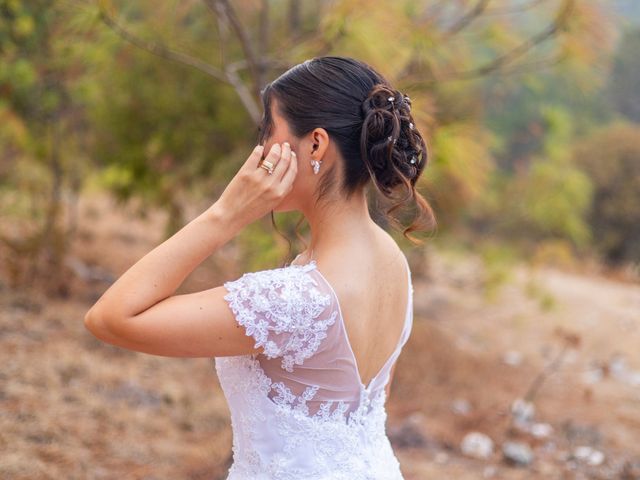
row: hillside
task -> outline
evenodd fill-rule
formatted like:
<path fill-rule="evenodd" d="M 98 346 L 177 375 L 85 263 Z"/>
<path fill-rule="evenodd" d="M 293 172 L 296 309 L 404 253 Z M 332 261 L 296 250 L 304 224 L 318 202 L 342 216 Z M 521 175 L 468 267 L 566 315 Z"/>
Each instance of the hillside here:
<path fill-rule="evenodd" d="M 407 479 L 542 479 L 561 478 L 640 479 L 640 285 L 607 278 L 595 273 L 569 272 L 546 266 L 533 271 L 523 266 L 515 267 L 495 295 L 487 295 L 487 273 L 474 255 L 427 247 L 428 269 L 413 268 L 415 319 L 411 337 L 400 358 L 388 406 L 388 431 Z M 153 214 L 143 221 L 101 197 L 92 197 L 81 204 L 80 230 L 68 272 L 70 297 L 63 301 L 1 290 L 0 369 L 0 479 L 222 479 L 230 462 L 231 436 L 228 410 L 217 381 L 212 359 L 175 359 L 135 353 L 106 345 L 94 338 L 83 326 L 82 316 L 107 284 L 71 279 L 70 271 L 89 266 L 95 271 L 117 275 L 157 243 L 164 216 Z M 535 424 L 538 436 L 509 424 L 511 404 L 525 395 L 537 375 L 556 358 L 564 344 L 569 348 L 539 386 L 533 400 L 535 410 L 528 426 Z M 187 291 L 208 287 L 238 273 L 223 255 L 217 255 L 188 279 Z M 533 461 L 527 466 L 511 466 L 502 459 L 501 447 L 507 439 L 523 441 L 532 447 Z M 485 459 L 462 454 L 462 438 L 472 430 L 488 435 L 495 445 Z"/>

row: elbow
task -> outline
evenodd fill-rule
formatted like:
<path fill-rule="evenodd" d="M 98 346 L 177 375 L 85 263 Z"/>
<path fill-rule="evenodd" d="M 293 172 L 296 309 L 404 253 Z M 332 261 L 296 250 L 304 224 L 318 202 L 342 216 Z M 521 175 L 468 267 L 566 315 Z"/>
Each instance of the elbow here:
<path fill-rule="evenodd" d="M 105 315 L 101 313 L 94 308 L 92 308 L 85 314 L 84 319 L 84 325 L 86 329 L 96 337 L 100 339 L 104 339 L 108 336 L 109 328 L 109 322 Z"/>
<path fill-rule="evenodd" d="M 103 342 L 117 346 L 122 346 L 124 339 L 126 339 L 128 334 L 127 327 L 128 321 L 121 317 L 110 312 L 109 314 L 105 313 L 103 309 L 94 306 L 85 314 L 84 321 L 84 325 L 87 330 L 97 338 Z"/>
<path fill-rule="evenodd" d="M 91 309 L 84 315 L 84 325 L 86 329 L 90 332 L 95 335 L 98 329 L 99 319 L 98 315 Z"/>

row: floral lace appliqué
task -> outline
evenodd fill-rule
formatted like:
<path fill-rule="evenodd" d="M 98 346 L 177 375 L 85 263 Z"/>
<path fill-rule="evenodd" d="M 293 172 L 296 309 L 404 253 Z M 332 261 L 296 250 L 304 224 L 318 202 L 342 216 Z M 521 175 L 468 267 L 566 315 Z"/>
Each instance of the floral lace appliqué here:
<path fill-rule="evenodd" d="M 264 355 L 268 358 L 282 357 L 282 368 L 292 373 L 294 365 L 300 365 L 316 351 L 322 339 L 326 337 L 326 328 L 335 322 L 338 312 L 334 312 L 327 320 L 316 320 L 331 302 L 331 295 L 321 293 L 316 286 L 315 280 L 304 272 L 307 265 L 293 265 L 289 267 L 245 273 L 237 280 L 225 282 L 224 285 L 228 292 L 225 297 L 239 324 L 245 327 L 247 335 L 251 336 L 256 340 L 255 347 L 264 347 Z"/>
<path fill-rule="evenodd" d="M 322 402 L 316 413 L 310 416 L 306 403 L 314 397 L 317 387 L 308 387 L 301 396 L 296 396 L 280 382 L 272 382 L 264 373 L 257 358 L 248 356 L 218 357 L 215 365 L 221 385 L 227 397 L 232 415 L 233 443 L 233 461 L 227 480 L 245 479 L 292 480 L 304 479 L 311 480 L 403 480 L 399 465 L 386 434 L 385 425 L 387 415 L 384 405 L 386 397 L 383 389 L 369 401 L 362 401 L 354 411 L 347 413 L 347 403 L 340 401 Z M 278 393 L 272 400 L 267 395 L 271 389 Z M 269 442 L 263 440 L 268 430 Z M 274 452 L 274 444 L 281 446 Z M 266 456 L 265 450 L 272 452 Z"/>
<path fill-rule="evenodd" d="M 321 292 L 312 276 L 305 273 L 316 266 L 313 262 L 306 265 L 292 265 L 288 267 L 245 274 L 237 280 L 223 284 L 230 291 L 225 296 L 237 320 L 264 350 L 263 354 L 215 357 L 215 368 L 231 412 L 233 461 L 226 480 L 252 479 L 257 480 L 403 480 L 402 474 L 385 431 L 386 414 L 384 389 L 373 392 L 361 388 L 360 397 L 349 401 L 335 400 L 315 401 L 320 387 L 309 381 L 297 396 L 284 381 L 270 379 L 261 365 L 261 359 L 282 358 L 283 379 L 296 378 L 296 365 L 301 365 L 318 351 L 329 327 L 334 324 L 338 313 L 325 311 L 331 303 L 331 296 Z M 310 413 L 310 403 L 314 404 L 314 413 Z"/>

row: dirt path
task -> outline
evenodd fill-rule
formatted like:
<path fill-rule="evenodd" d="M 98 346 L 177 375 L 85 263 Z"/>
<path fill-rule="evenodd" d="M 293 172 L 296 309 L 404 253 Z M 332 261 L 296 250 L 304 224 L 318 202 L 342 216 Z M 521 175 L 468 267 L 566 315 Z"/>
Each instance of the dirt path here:
<path fill-rule="evenodd" d="M 430 278 L 415 277 L 415 320 L 412 336 L 400 358 L 389 404 L 389 433 L 407 479 L 553 479 L 557 478 L 640 479 L 640 285 L 542 267 L 533 274 L 523 266 L 514 270 L 510 280 L 492 297 L 487 298 L 482 265 L 472 257 L 429 247 Z M 231 454 L 231 433 L 227 408 L 210 359 L 173 359 L 129 352 L 100 343 L 85 330 L 81 318 L 106 285 L 70 279 L 73 296 L 65 301 L 0 290 L 0 479 L 223 479 Z M 75 249 L 75 260 L 118 275 L 158 242 L 164 216 L 155 214 L 142 221 L 105 200 L 93 199 L 81 205 L 81 229 Z M 511 403 L 526 392 L 535 376 L 554 358 L 563 342 L 556 329 L 579 336 L 579 348 L 570 351 L 558 368 L 545 380 L 534 400 L 534 421 L 552 426 L 550 435 L 539 438 L 509 427 Z M 189 278 L 185 291 L 209 287 L 236 273 L 222 254 Z M 508 439 L 524 441 L 533 448 L 533 461 L 526 467 L 509 466 L 502 458 L 501 445 Z M 461 439 L 470 431 L 483 432 L 493 440 L 493 451 L 485 460 L 461 454 Z M 589 446 L 605 455 L 599 466 L 569 456 L 578 447 Z"/>
<path fill-rule="evenodd" d="M 408 478 L 616 478 L 640 479 L 640 289 L 640 285 L 614 281 L 600 276 L 570 273 L 551 268 L 514 268 L 507 283 L 489 301 L 482 285 L 483 272 L 481 264 L 468 255 L 459 258 L 439 249 L 432 254 L 432 281 L 416 285 L 416 329 L 402 357 L 390 407 L 391 422 L 395 422 L 400 445 L 405 437 L 423 437 L 423 447 L 399 451 Z M 577 348 L 569 349 L 558 367 L 546 377 L 533 401 L 536 413 L 532 422 L 547 423 L 554 429 L 548 437 L 541 438 L 516 430 L 509 434 L 510 407 L 515 399 L 523 396 L 536 376 L 557 356 L 567 335 L 573 334 L 579 341 Z M 488 435 L 494 442 L 493 453 L 486 459 L 465 458 L 460 452 L 462 439 L 469 431 L 478 431 Z M 502 460 L 501 445 L 508 439 L 523 441 L 531 447 L 535 457 L 528 467 L 511 467 Z M 580 447 L 588 447 L 604 454 L 604 460 L 597 466 L 571 456 Z"/>

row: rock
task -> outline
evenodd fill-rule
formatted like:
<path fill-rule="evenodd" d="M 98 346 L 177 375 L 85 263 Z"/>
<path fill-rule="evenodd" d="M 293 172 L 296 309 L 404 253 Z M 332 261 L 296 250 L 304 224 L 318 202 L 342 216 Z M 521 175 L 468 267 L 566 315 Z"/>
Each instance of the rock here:
<path fill-rule="evenodd" d="M 508 441 L 503 444 L 502 450 L 505 460 L 509 463 L 519 466 L 528 466 L 533 460 L 533 452 L 527 443 L 520 442 L 514 442 Z"/>
<path fill-rule="evenodd" d="M 535 413 L 535 408 L 533 404 L 521 398 L 516 398 L 511 406 L 511 412 L 514 418 L 515 423 L 520 426 L 529 424 L 532 420 Z"/>
<path fill-rule="evenodd" d="M 557 451 L 558 447 L 554 441 L 553 440 L 549 440 L 542 444 L 539 448 L 540 452 L 542 453 L 549 454 L 553 454 Z"/>
<path fill-rule="evenodd" d="M 628 369 L 625 357 L 620 354 L 614 354 L 610 360 L 608 364 L 608 369 L 613 377 L 619 380 L 625 380 L 628 372 Z"/>
<path fill-rule="evenodd" d="M 615 354 L 608 364 L 608 369 L 611 374 L 611 376 L 618 380 L 626 383 L 632 386 L 640 386 L 640 372 L 628 368 L 625 357 L 620 354 Z"/>
<path fill-rule="evenodd" d="M 553 428 L 550 424 L 546 423 L 534 423 L 529 429 L 529 431 L 534 437 L 539 438 L 545 438 L 550 436 L 553 432 Z"/>
<path fill-rule="evenodd" d="M 471 406 L 469 401 L 460 397 L 459 399 L 455 399 L 452 403 L 451 408 L 453 412 L 459 415 L 464 415 L 468 414 L 471 410 Z"/>
<path fill-rule="evenodd" d="M 640 386 L 640 371 L 632 371 L 630 372 L 629 372 L 626 379 L 627 383 L 631 385 L 632 386 L 636 387 Z"/>
<path fill-rule="evenodd" d="M 571 444 L 584 445 L 594 445 L 602 443 L 602 435 L 598 427 L 586 424 L 580 424 L 572 419 L 567 419 L 561 423 L 560 430 Z"/>
<path fill-rule="evenodd" d="M 572 456 L 576 459 L 583 461 L 590 465 L 595 466 L 602 464 L 604 460 L 604 455 L 601 451 L 591 448 L 593 447 L 582 445 L 584 446 L 579 446 L 574 449 Z"/>
<path fill-rule="evenodd" d="M 426 447 L 428 444 L 428 439 L 423 433 L 421 425 L 424 418 L 424 415 L 420 412 L 414 412 L 407 417 L 400 426 L 389 427 L 388 432 L 389 438 L 393 445 L 403 448 L 417 448 Z"/>
<path fill-rule="evenodd" d="M 463 454 L 472 457 L 483 459 L 488 458 L 493 452 L 493 442 L 490 437 L 483 433 L 474 431 L 466 434 L 461 443 L 461 449 Z"/>
<path fill-rule="evenodd" d="M 594 367 L 584 371 L 582 374 L 582 379 L 584 383 L 591 384 L 597 383 L 603 379 L 604 374 L 602 369 L 598 367 Z"/>
<path fill-rule="evenodd" d="M 503 354 L 502 359 L 505 364 L 512 366 L 519 366 L 522 362 L 523 356 L 521 352 L 514 350 L 509 350 Z"/>
<path fill-rule="evenodd" d="M 596 466 L 602 464 L 605 458 L 604 453 L 598 450 L 593 450 L 588 459 L 588 461 L 589 465 Z"/>

